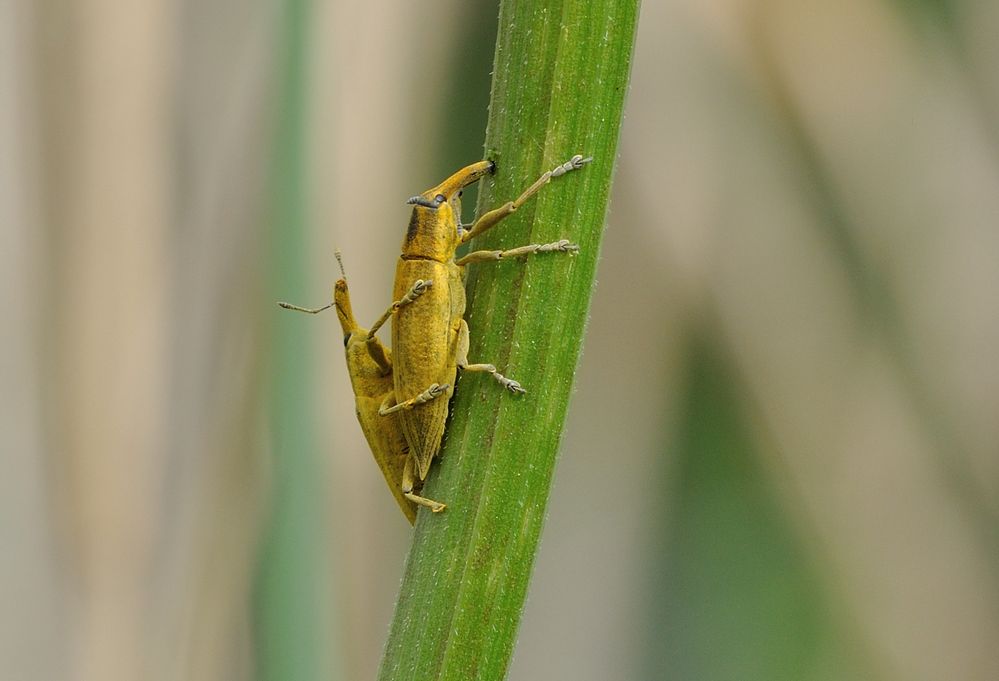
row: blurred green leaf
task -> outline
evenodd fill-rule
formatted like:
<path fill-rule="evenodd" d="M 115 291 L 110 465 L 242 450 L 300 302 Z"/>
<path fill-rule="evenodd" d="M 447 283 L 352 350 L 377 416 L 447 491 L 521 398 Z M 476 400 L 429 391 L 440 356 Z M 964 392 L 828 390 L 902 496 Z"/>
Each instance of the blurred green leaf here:
<path fill-rule="evenodd" d="M 649 554 L 663 558 L 647 585 L 650 627 L 646 649 L 648 678 L 760 681 L 798 680 L 812 678 L 871 678 L 828 605 L 830 596 L 807 554 L 796 538 L 779 492 L 772 483 L 742 412 L 746 406 L 725 356 L 710 342 L 696 336 L 689 349 L 688 378 L 677 436 L 665 461 L 673 461 L 676 469 L 664 475 L 663 489 L 675 490 L 661 509 L 662 540 Z"/>
<path fill-rule="evenodd" d="M 894 0 L 894 3 L 902 14 L 913 21 L 933 26 L 952 37 L 956 37 L 955 35 L 957 24 L 957 8 L 952 0 Z"/>

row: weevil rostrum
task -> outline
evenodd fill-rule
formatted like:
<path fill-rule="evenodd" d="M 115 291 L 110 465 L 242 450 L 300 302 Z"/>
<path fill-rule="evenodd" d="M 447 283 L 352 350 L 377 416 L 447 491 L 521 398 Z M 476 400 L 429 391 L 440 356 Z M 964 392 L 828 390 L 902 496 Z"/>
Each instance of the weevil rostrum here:
<path fill-rule="evenodd" d="M 411 524 L 415 523 L 417 506 L 422 504 L 437 513 L 445 508 L 444 504 L 423 497 L 418 494 L 420 485 L 407 476 L 407 464 L 410 460 L 409 450 L 398 415 L 393 413 L 382 415 L 378 412 L 388 403 L 395 404 L 391 353 L 375 335 L 384 323 L 401 308 L 410 304 L 433 286 L 432 281 L 419 280 L 414 282 L 399 300 L 395 301 L 369 329 L 361 328 L 355 320 L 339 251 L 336 255 L 343 276 L 334 285 L 333 302 L 321 308 L 305 308 L 282 302 L 277 304 L 284 308 L 314 314 L 335 306 L 343 332 L 347 368 L 354 394 L 357 417 L 374 458 L 398 504 Z M 432 384 L 410 401 L 410 406 L 432 400 L 444 394 L 449 386 Z"/>
<path fill-rule="evenodd" d="M 399 308 L 392 318 L 393 371 L 395 396 L 405 401 L 380 412 L 387 416 L 398 414 L 409 446 L 409 458 L 402 478 L 407 481 L 425 481 L 431 462 L 440 447 L 458 369 L 488 373 L 501 385 L 514 393 L 525 393 L 520 383 L 499 373 L 493 364 L 468 363 L 469 331 L 465 319 L 465 266 L 472 263 L 492 262 L 530 254 L 551 252 L 574 253 L 579 247 L 566 240 L 545 244 L 533 244 L 506 250 L 474 251 L 456 260 L 455 252 L 458 247 L 491 228 L 513 213 L 550 181 L 582 167 L 593 159 L 575 155 L 568 161 L 543 174 L 516 199 L 483 214 L 466 230 L 460 221 L 460 198 L 462 189 L 495 171 L 495 164 L 487 159 L 461 169 L 435 187 L 408 200 L 414 206 L 397 266 L 393 297 L 402 299 L 416 280 L 430 280 L 436 283 L 411 304 Z M 431 385 L 446 386 L 442 398 L 419 401 L 410 396 L 421 396 Z"/>

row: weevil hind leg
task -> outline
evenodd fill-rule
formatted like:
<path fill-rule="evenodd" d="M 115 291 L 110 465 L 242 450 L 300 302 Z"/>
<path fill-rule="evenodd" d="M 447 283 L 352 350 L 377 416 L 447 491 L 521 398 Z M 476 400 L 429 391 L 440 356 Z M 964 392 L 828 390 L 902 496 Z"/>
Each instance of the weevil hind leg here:
<path fill-rule="evenodd" d="M 402 488 L 403 495 L 409 500 L 419 505 L 429 508 L 432 512 L 437 513 L 442 511 L 446 508 L 446 504 L 417 495 L 414 491 L 415 487 L 414 462 L 411 454 L 407 459 L 403 469 Z"/>
<path fill-rule="evenodd" d="M 379 416 L 385 416 L 406 409 L 411 409 L 421 404 L 424 404 L 445 394 L 450 386 L 449 384 L 440 385 L 434 382 L 424 391 L 418 395 L 401 403 L 389 404 L 395 400 L 394 395 L 388 396 L 383 402 L 379 409 Z"/>
<path fill-rule="evenodd" d="M 517 210 L 529 199 L 553 179 L 564 175 L 570 172 L 581 168 L 592 160 L 592 157 L 587 157 L 577 154 L 568 161 L 543 174 L 527 189 L 516 199 L 505 204 L 480 216 L 468 231 L 463 233 L 460 241 L 464 243 L 491 228 Z"/>
<path fill-rule="evenodd" d="M 499 373 L 494 365 L 482 363 L 478 364 L 468 364 L 467 355 L 469 344 L 469 330 L 466 322 L 463 318 L 460 322 L 456 353 L 456 365 L 464 371 L 470 371 L 488 373 L 505 388 L 515 394 L 526 394 L 525 390 L 518 381 L 509 378 Z"/>

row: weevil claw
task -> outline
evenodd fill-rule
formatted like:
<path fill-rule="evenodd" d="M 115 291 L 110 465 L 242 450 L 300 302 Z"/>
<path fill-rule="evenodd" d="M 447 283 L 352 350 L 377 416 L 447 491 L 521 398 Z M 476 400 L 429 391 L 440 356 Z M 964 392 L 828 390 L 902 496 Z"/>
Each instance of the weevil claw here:
<path fill-rule="evenodd" d="M 551 171 L 551 177 L 559 177 L 574 170 L 580 169 L 586 164 L 592 161 L 593 157 L 584 157 L 580 154 L 576 154 L 568 161 L 557 167 Z"/>
<path fill-rule="evenodd" d="M 522 387 L 520 383 L 514 380 L 510 379 L 505 379 L 504 385 L 509 391 L 515 394 L 526 394 L 526 390 Z"/>

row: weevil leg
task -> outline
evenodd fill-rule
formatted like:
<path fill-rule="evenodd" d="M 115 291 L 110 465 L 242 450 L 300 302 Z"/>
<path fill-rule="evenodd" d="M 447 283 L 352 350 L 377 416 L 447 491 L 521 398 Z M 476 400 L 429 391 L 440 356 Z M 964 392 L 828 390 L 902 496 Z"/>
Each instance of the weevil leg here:
<path fill-rule="evenodd" d="M 527 392 L 518 381 L 506 377 L 499 373 L 493 364 L 468 364 L 467 355 L 469 344 L 469 330 L 466 322 L 463 318 L 460 323 L 456 354 L 457 366 L 464 371 L 471 371 L 488 373 L 505 388 L 516 394 L 523 394 Z"/>
<path fill-rule="evenodd" d="M 429 280 L 416 280 L 411 287 L 401 299 L 392 303 L 382 316 L 375 322 L 365 335 L 358 335 L 358 339 L 365 342 L 368 354 L 378 367 L 382 376 L 386 376 L 391 373 L 392 367 L 388 351 L 377 338 L 376 333 L 385 322 L 389 318 L 402 307 L 411 303 L 424 293 L 433 283 Z M 360 334 L 352 312 L 345 279 L 339 279 L 336 284 L 334 294 L 334 303 L 337 307 L 339 316 L 345 332 L 349 336 L 355 332 Z"/>
<path fill-rule="evenodd" d="M 432 280 L 427 280 L 417 279 L 406 293 L 400 300 L 393 302 L 380 318 L 373 323 L 368 332 L 369 337 L 373 337 L 377 331 L 382 327 L 387 320 L 401 308 L 413 302 L 426 292 L 432 285 Z"/>
<path fill-rule="evenodd" d="M 281 308 L 312 314 L 316 314 L 332 307 L 333 307 L 333 302 L 319 308 L 308 308 L 302 307 L 278 300 L 278 304 Z"/>
<path fill-rule="evenodd" d="M 577 154 L 568 161 L 545 173 L 540 177 L 516 199 L 486 213 L 477 219 L 470 229 L 461 235 L 461 242 L 464 243 L 488 230 L 521 207 L 524 203 L 552 180 L 582 167 L 591 161 L 593 157 L 587 157 Z"/>
<path fill-rule="evenodd" d="M 387 397 L 379 409 L 379 416 L 385 416 L 406 409 L 411 409 L 419 405 L 424 404 L 445 394 L 449 387 L 449 384 L 440 385 L 435 382 L 424 391 L 415 397 L 407 400 L 403 402 L 390 405 L 390 401 L 394 400 L 393 396 Z"/>
<path fill-rule="evenodd" d="M 479 251 L 470 252 L 455 262 L 460 266 L 478 262 L 488 262 L 519 257 L 525 255 L 553 252 L 574 253 L 579 252 L 579 246 L 564 239 L 557 242 L 545 244 L 532 244 L 507 250 Z"/>
<path fill-rule="evenodd" d="M 444 510 L 446 506 L 445 504 L 420 496 L 414 493 L 415 483 L 413 455 L 409 455 L 404 466 L 402 482 L 402 491 L 404 496 L 411 501 L 415 503 L 429 508 L 432 512 L 437 513 Z"/>

